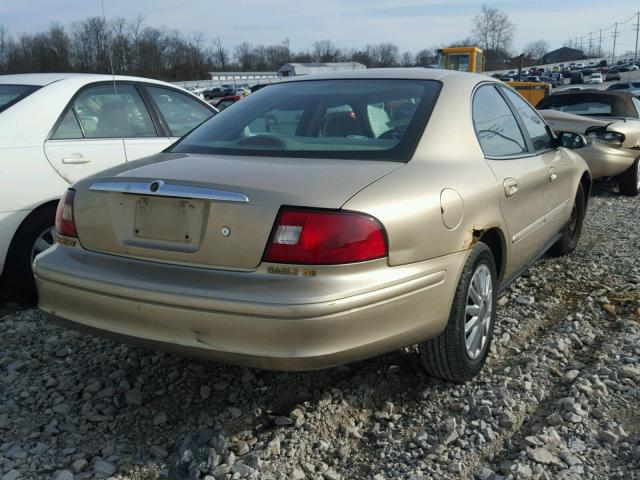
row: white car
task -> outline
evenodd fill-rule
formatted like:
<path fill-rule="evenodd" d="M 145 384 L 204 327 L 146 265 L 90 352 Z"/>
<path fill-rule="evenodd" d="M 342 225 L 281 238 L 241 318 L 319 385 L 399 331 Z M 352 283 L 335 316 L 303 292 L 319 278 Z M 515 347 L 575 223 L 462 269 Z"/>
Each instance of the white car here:
<path fill-rule="evenodd" d="M 33 258 L 52 244 L 55 213 L 58 200 L 69 185 L 87 176 L 120 164 L 159 152 L 214 114 L 215 109 L 188 92 L 169 83 L 134 77 L 86 74 L 25 74 L 0 76 L 0 272 L 4 284 L 26 303 L 35 301 L 35 289 L 31 268 Z"/>
<path fill-rule="evenodd" d="M 603 82 L 603 77 L 601 73 L 594 73 L 590 76 L 589 81 L 589 83 L 592 84 L 602 84 Z"/>

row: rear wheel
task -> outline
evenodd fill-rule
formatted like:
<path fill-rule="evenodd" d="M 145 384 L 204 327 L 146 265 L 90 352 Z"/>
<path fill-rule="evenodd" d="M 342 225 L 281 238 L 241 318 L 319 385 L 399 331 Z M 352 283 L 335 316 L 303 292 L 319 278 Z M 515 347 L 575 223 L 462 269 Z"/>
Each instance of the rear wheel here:
<path fill-rule="evenodd" d="M 478 242 L 472 251 L 466 263 L 457 287 L 447 325 L 442 334 L 420 345 L 420 355 L 424 366 L 428 373 L 437 377 L 456 382 L 462 382 L 473 377 L 482 369 L 489 351 L 494 329 L 497 280 L 495 261 L 491 251 L 486 244 Z"/>
<path fill-rule="evenodd" d="M 556 256 L 561 256 L 569 254 L 577 247 L 581 234 L 582 227 L 585 214 L 585 200 L 584 191 L 581 183 L 578 188 L 568 223 L 561 232 L 561 238 L 549 249 L 549 253 Z"/>
<path fill-rule="evenodd" d="M 28 305 L 35 305 L 37 301 L 37 293 L 32 268 L 34 257 L 54 244 L 54 228 L 56 205 L 47 205 L 32 212 L 15 234 L 7 255 L 7 263 L 3 276 L 9 294 L 17 300 Z"/>
<path fill-rule="evenodd" d="M 620 191 L 623 195 L 637 196 L 640 192 L 640 158 L 637 158 L 631 167 L 617 178 Z"/>

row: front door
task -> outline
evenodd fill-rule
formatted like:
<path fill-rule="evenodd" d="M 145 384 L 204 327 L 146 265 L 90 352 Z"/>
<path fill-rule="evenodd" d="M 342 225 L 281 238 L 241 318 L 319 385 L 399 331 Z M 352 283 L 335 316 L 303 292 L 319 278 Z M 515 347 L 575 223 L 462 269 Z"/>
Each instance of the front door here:
<path fill-rule="evenodd" d="M 513 91 L 503 87 L 503 92 L 515 108 L 525 130 L 528 134 L 535 153 L 539 155 L 543 163 L 548 169 L 544 192 L 545 231 L 550 239 L 562 229 L 569 216 L 573 201 L 572 194 L 573 164 L 564 148 L 556 148 L 550 130 L 534 108 Z"/>
<path fill-rule="evenodd" d="M 544 193 L 548 179 L 549 168 L 540 156 L 531 151 L 527 134 L 523 132 L 512 110 L 494 84 L 487 84 L 477 89 L 473 101 L 473 119 L 478 138 L 486 159 L 500 186 L 500 205 L 507 228 L 507 240 L 512 260 L 507 266 L 505 274 L 507 278 L 531 262 L 543 247 L 546 240 L 544 233 Z"/>

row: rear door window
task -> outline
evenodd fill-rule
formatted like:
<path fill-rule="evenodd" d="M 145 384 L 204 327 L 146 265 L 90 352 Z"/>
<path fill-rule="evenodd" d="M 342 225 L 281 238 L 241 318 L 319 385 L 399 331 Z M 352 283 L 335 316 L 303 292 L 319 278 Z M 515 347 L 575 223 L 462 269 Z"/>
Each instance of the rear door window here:
<path fill-rule="evenodd" d="M 213 115 L 213 111 L 203 105 L 195 99 L 183 93 L 166 88 L 146 86 L 146 87 L 169 127 L 171 136 L 178 137 L 182 136 L 206 120 Z"/>
<path fill-rule="evenodd" d="M 83 90 L 73 103 L 74 107 L 86 138 L 119 138 L 156 137 L 157 133 L 149 113 L 142 99 L 134 86 L 119 84 L 115 86 L 111 84 L 104 84 L 91 87 Z"/>
<path fill-rule="evenodd" d="M 534 149 L 538 153 L 549 150 L 553 148 L 553 140 L 549 131 L 545 123 L 529 103 L 516 93 L 509 89 L 501 87 L 502 90 L 513 104 L 523 122 L 526 129 L 532 141 Z"/>
<path fill-rule="evenodd" d="M 528 153 L 525 139 L 511 110 L 506 102 L 493 85 L 486 85 L 480 87 L 475 93 L 473 99 L 473 123 L 482 149 L 486 157 L 500 157 L 524 155 Z"/>
<path fill-rule="evenodd" d="M 54 140 L 73 139 L 83 139 L 83 134 L 74 111 L 72 107 L 68 109 L 64 116 L 58 125 L 54 133 L 50 138 Z"/>

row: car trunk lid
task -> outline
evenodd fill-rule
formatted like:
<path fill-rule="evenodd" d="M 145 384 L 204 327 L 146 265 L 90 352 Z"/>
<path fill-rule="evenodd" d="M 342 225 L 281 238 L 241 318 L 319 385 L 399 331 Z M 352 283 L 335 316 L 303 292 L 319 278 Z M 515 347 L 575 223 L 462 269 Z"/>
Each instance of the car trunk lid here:
<path fill-rule="evenodd" d="M 279 209 L 284 205 L 337 209 L 361 189 L 404 164 L 396 162 L 349 160 L 303 159 L 171 154 L 160 154 L 152 158 L 107 171 L 104 176 L 90 178 L 76 186 L 75 215 L 79 239 L 83 247 L 90 250 L 172 263 L 207 267 L 251 270 L 259 265 Z"/>

